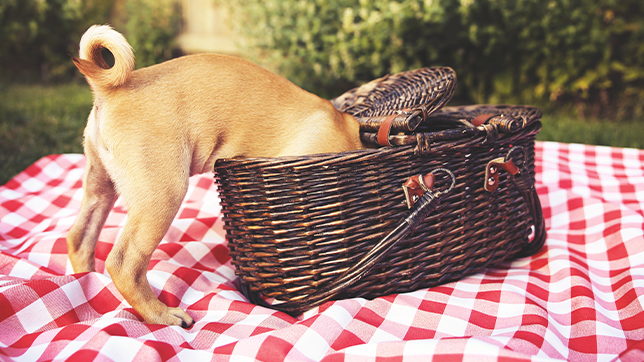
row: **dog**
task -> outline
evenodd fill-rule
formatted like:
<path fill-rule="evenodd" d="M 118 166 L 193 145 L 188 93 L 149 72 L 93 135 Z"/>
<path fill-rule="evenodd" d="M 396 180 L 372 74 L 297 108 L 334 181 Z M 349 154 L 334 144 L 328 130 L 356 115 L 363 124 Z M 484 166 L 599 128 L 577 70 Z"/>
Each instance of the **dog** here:
<path fill-rule="evenodd" d="M 150 324 L 178 325 L 187 328 L 194 324 L 193 318 L 180 308 L 171 308 L 162 303 L 153 292 L 146 278 L 147 269 L 152 254 L 168 230 L 186 194 L 189 176 L 212 171 L 218 158 L 293 156 L 344 151 L 364 148 L 359 138 L 359 124 L 351 115 L 337 111 L 331 103 L 298 87 L 286 79 L 241 58 L 212 54 L 188 55 L 134 71 L 134 51 L 124 37 L 108 25 L 94 25 L 85 32 L 80 41 L 79 58 L 72 57 L 73 62 L 86 79 L 93 93 L 94 101 L 84 133 L 84 151 L 87 159 L 83 179 L 83 196 L 79 215 L 67 236 L 68 256 L 75 273 L 95 271 L 95 245 L 105 221 L 119 196 L 124 200 L 128 215 L 123 231 L 105 260 L 105 268 L 125 300 Z M 101 56 L 101 48 L 106 48 L 114 55 L 114 64 L 111 68 Z"/>

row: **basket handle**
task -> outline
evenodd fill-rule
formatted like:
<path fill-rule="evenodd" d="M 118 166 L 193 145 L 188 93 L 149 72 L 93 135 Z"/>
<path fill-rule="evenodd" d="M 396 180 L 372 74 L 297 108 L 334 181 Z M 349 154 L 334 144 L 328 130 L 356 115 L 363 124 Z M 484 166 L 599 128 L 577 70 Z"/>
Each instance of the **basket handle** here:
<path fill-rule="evenodd" d="M 527 154 L 524 148 L 520 146 L 515 146 L 509 150 L 506 156 L 491 160 L 487 165 L 485 174 L 484 185 L 484 189 L 489 192 L 494 192 L 497 188 L 499 184 L 499 172 L 502 168 L 512 176 L 511 180 L 525 201 L 527 205 L 533 221 L 534 229 L 534 236 L 532 241 L 525 245 L 517 255 L 517 257 L 523 257 L 532 255 L 538 251 L 544 244 L 546 238 L 545 223 L 539 198 L 535 188 L 535 182 L 527 167 Z M 512 156 L 519 153 L 520 157 Z"/>
<path fill-rule="evenodd" d="M 542 248 L 545 242 L 546 237 L 545 218 L 544 220 L 541 204 L 535 186 L 534 178 L 530 174 L 527 168 L 527 154 L 525 149 L 520 146 L 515 146 L 505 155 L 505 162 L 513 162 L 513 154 L 518 152 L 522 155 L 521 162 L 516 166 L 517 170 L 512 172 L 512 181 L 517 189 L 525 200 L 532 218 L 534 227 L 534 236 L 532 241 L 525 245 L 517 255 L 519 258 L 533 255 Z"/>
<path fill-rule="evenodd" d="M 386 236 L 376 245 L 359 261 L 330 283 L 323 288 L 296 301 L 272 305 L 267 303 L 250 290 L 246 284 L 242 284 L 242 291 L 251 303 L 282 311 L 290 314 L 295 315 L 328 301 L 359 280 L 383 258 L 392 247 L 405 238 L 417 228 L 419 224 L 423 221 L 439 206 L 441 197 L 453 190 L 456 180 L 452 172 L 443 168 L 438 168 L 428 173 L 433 176 L 442 171 L 452 178 L 452 182 L 448 189 L 441 191 L 434 191 L 422 182 L 425 176 L 417 176 L 425 192 L 413 203 L 413 208 L 407 217 L 402 220 L 397 227 Z"/>

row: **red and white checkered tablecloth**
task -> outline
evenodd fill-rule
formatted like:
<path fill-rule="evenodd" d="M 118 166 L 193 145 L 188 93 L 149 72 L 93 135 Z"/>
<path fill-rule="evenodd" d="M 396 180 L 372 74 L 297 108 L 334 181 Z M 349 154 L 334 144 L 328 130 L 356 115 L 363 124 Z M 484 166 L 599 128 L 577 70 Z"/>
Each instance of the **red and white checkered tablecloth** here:
<path fill-rule="evenodd" d="M 270 361 L 332 361 L 349 360 L 372 361 L 540 361 L 553 360 L 592 361 L 643 361 L 644 353 L 644 151 L 640 150 L 537 142 L 537 186 L 549 234 L 544 249 L 535 256 L 509 262 L 497 268 L 438 287 L 371 300 L 355 299 L 329 302 L 297 318 L 248 303 L 239 290 L 224 237 L 216 189 L 210 174 L 192 178 L 187 198 L 149 266 L 148 278 L 163 302 L 186 309 L 197 321 L 191 329 L 145 324 L 120 295 L 104 270 L 104 260 L 125 222 L 126 212 L 120 200 L 109 218 L 97 244 L 97 273 L 73 274 L 67 258 L 65 237 L 79 211 L 84 157 L 80 155 L 56 155 L 41 159 L 0 189 L 0 361 L 62 360 L 165 361 L 253 360 Z"/>

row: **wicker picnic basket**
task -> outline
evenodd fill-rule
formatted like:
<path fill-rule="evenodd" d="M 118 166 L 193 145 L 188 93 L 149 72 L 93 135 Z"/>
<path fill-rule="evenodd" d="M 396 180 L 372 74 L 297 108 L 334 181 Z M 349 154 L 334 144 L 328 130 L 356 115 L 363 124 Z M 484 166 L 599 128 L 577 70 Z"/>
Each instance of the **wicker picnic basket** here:
<path fill-rule="evenodd" d="M 435 286 L 477 272 L 506 260 L 533 254 L 541 248 L 546 237 L 541 207 L 534 187 L 534 140 L 539 130 L 541 113 L 537 108 L 524 106 L 485 106 L 443 107 L 453 94 L 457 75 L 449 68 L 424 68 L 384 77 L 352 90 L 332 101 L 336 108 L 354 115 L 361 122 L 361 139 L 375 148 L 331 154 L 278 158 L 227 159 L 217 161 L 215 171 L 230 252 L 245 294 L 251 302 L 294 314 L 300 313 L 329 300 L 356 297 L 370 298 Z"/>

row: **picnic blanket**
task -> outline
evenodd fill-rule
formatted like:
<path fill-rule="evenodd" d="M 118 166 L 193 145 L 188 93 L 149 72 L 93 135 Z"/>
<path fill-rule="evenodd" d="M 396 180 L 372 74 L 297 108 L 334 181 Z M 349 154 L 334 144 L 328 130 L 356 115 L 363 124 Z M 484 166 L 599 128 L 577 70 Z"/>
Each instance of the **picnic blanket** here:
<path fill-rule="evenodd" d="M 342 361 L 530 361 L 566 360 L 577 361 L 643 361 L 644 355 L 644 150 L 537 142 L 536 149 L 537 188 L 546 221 L 548 237 L 544 248 L 536 255 L 506 263 L 455 282 L 428 289 L 367 300 L 359 298 L 329 302 L 296 317 L 248 303 L 242 294 L 229 257 L 213 175 L 191 177 L 188 194 L 170 229 L 149 264 L 148 280 L 163 302 L 186 309 L 197 321 L 191 329 L 142 323 L 140 316 L 124 301 L 104 269 L 104 260 L 126 222 L 126 210 L 120 200 L 110 215 L 98 242 L 96 272 L 74 275 L 68 260 L 65 238 L 79 210 L 82 194 L 81 180 L 85 159 L 81 154 L 53 155 L 40 160 L 0 188 L 0 361 L 64 360 L 161 361 Z"/>

